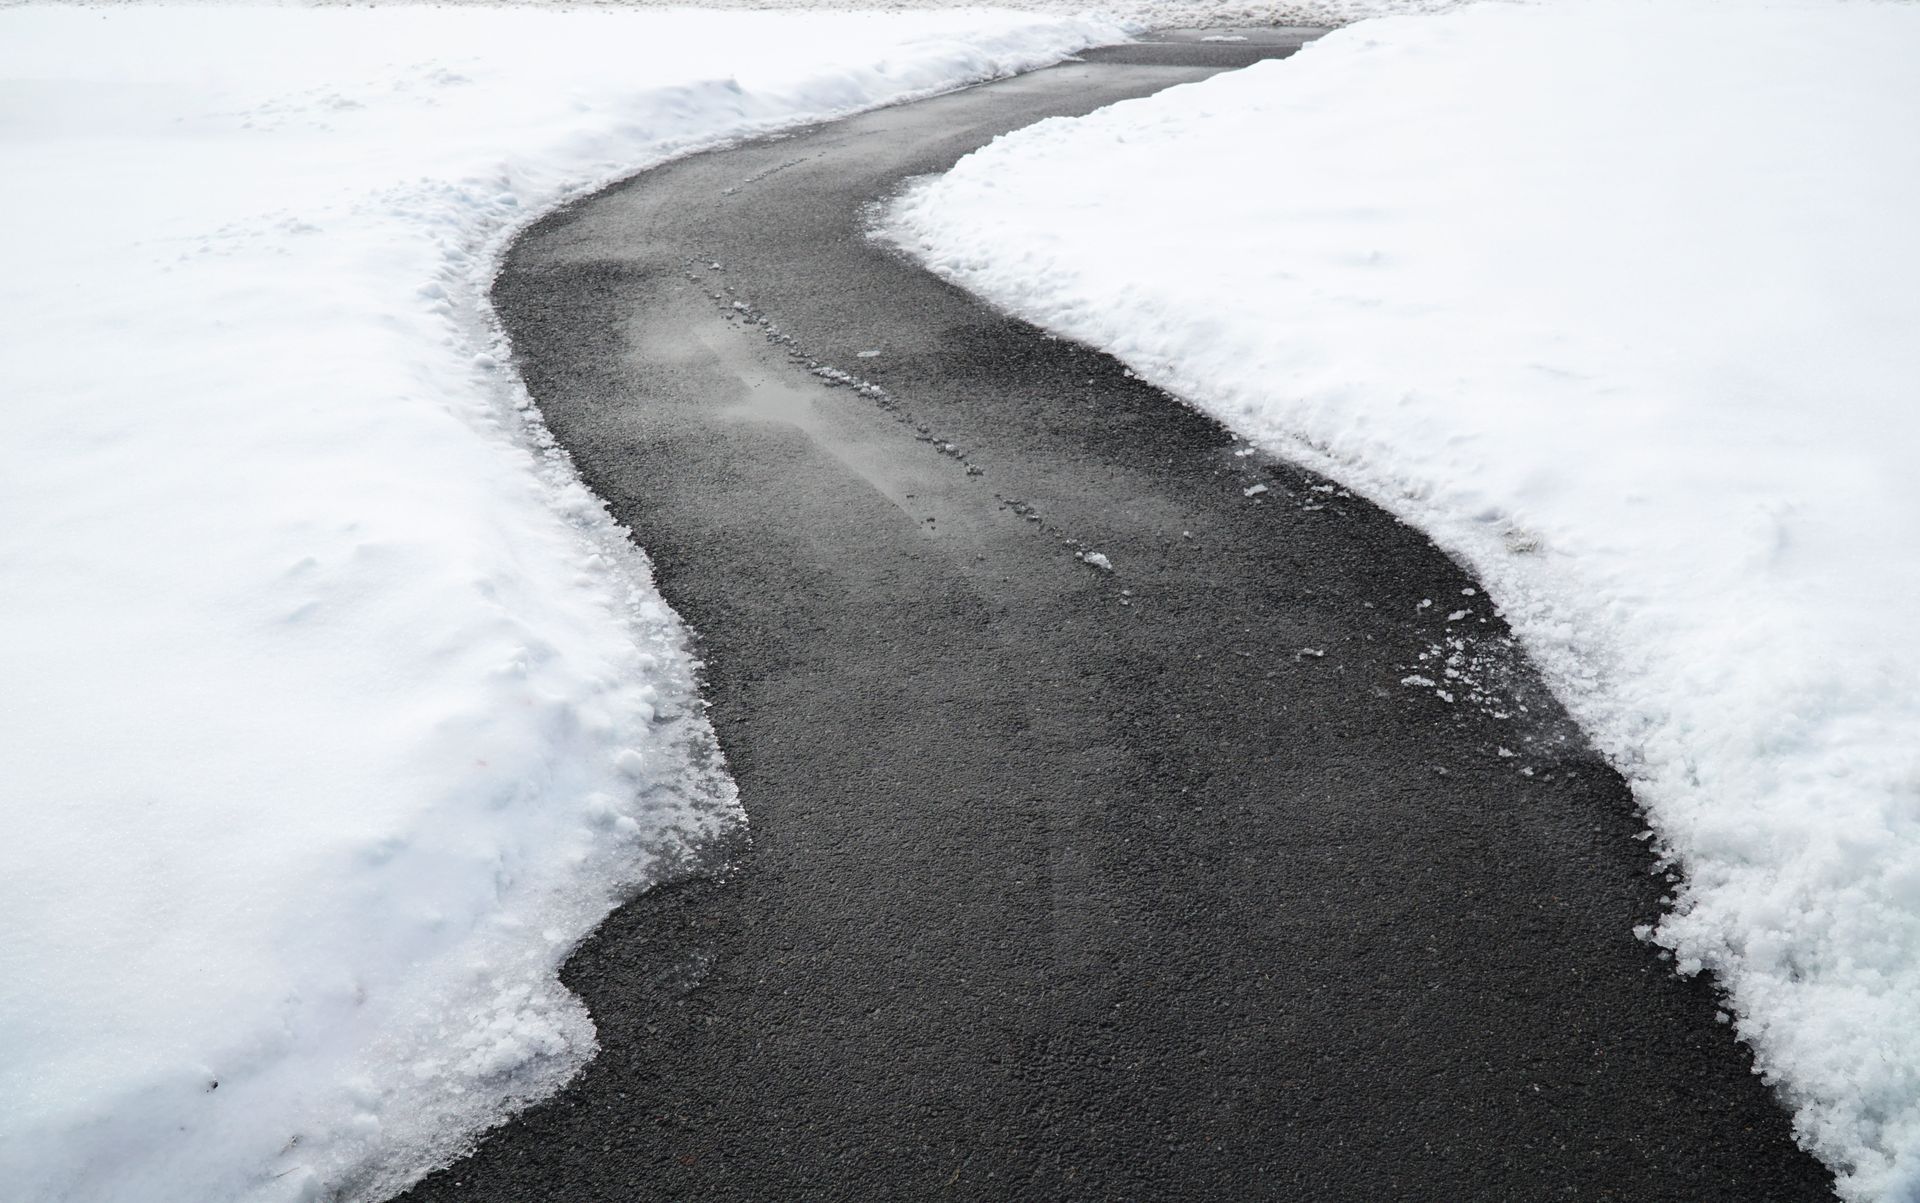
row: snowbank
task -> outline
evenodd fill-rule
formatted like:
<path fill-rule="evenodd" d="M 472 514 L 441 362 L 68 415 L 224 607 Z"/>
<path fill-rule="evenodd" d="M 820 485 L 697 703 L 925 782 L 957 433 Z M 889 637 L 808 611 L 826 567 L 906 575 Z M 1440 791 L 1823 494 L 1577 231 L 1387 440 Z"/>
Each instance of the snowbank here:
<path fill-rule="evenodd" d="M 1457 8 L 1474 0 L 999 0 L 992 8 L 1107 19 L 1138 30 L 1239 26 L 1253 27 L 1296 26 L 1326 28 L 1381 15 L 1438 12 Z M 853 9 L 933 11 L 980 7 L 977 0 L 778 0 L 705 0 L 697 7 L 718 10 L 849 10 Z M 440 0 L 452 4 L 487 5 L 508 2 L 541 5 L 628 7 L 672 7 L 677 0 Z M 362 0 L 311 0 L 321 4 L 355 4 Z M 94 3 L 154 2 L 150 0 L 87 0 Z"/>
<path fill-rule="evenodd" d="M 11 1199 L 190 1201 L 376 1197 L 399 1187 L 521 1102 L 551 1091 L 592 1053 L 592 1024 L 553 974 L 567 950 L 619 899 L 738 818 L 732 790 L 699 707 L 682 630 L 653 590 L 647 566 L 541 433 L 482 306 L 492 257 L 515 226 L 571 190 L 731 135 L 897 99 L 1040 64 L 1117 32 L 1096 22 L 975 12 L 907 16 L 405 9 L 19 9 L 0 12 L 0 399 L 0 617 L 0 1193 Z"/>
<path fill-rule="evenodd" d="M 1659 842 L 1684 870 L 1673 912 L 1654 934 L 1685 972 L 1712 969 L 1761 1065 L 1795 1106 L 1801 1140 L 1839 1171 L 1850 1199 L 1920 1196 L 1920 646 L 1911 615 L 1920 590 L 1920 287 L 1919 8 L 1871 3 L 1660 2 L 1484 7 L 1353 25 L 1282 61 L 1006 137 L 902 199 L 890 234 L 948 277 L 1054 330 L 1112 350 L 1145 376 L 1419 524 L 1480 574 L 1576 716 L 1633 784 Z"/>

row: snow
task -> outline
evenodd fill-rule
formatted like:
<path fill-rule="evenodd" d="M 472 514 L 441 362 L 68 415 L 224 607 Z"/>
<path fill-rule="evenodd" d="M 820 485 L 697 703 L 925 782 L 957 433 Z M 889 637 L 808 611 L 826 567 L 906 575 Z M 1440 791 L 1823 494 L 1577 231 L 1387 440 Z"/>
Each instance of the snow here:
<path fill-rule="evenodd" d="M 592 1023 L 553 975 L 569 948 L 616 903 L 740 820 L 732 789 L 699 706 L 684 631 L 653 588 L 648 566 L 542 433 L 483 303 L 493 258 L 514 229 L 570 193 L 700 145 L 1035 66 L 1119 33 L 1100 21 L 976 12 L 881 15 L 401 8 L 24 8 L 0 11 L 1 385 L 8 420 L 0 456 L 0 660 L 7 668 L 0 751 L 0 1177 L 7 1199 L 157 1202 L 381 1198 L 459 1151 L 474 1133 L 561 1084 L 594 1052 Z"/>
<path fill-rule="evenodd" d="M 1920 591 L 1920 413 L 1912 392 L 1920 374 L 1920 137 L 1920 7 L 1868 2 L 1568 0 L 1364 22 L 1338 31 L 1292 58 L 1007 136 L 902 198 L 888 234 L 949 278 L 1055 331 L 1101 347 L 1267 448 L 1307 464 L 1419 525 L 1472 567 L 1578 721 L 1632 784 L 1663 852 L 1683 874 L 1671 911 L 1652 933 L 1682 970 L 1710 970 L 1758 1063 L 1795 1110 L 1798 1139 L 1835 1168 L 1849 1200 L 1920 1198 L 1920 654 L 1911 613 Z"/>
<path fill-rule="evenodd" d="M 1233 31 L 1289 27 L 1325 28 L 1388 14 L 1441 12 L 1459 7 L 1473 0 L 1001 0 L 991 8 L 1103 19 L 1125 25 L 1137 31 L 1210 29 L 1214 32 L 1202 40 L 1218 42 L 1249 40 Z M 710 10 L 772 10 L 869 9 L 878 11 L 979 9 L 979 0 L 842 0 L 830 4 L 820 0 L 707 0 L 697 7 Z M 527 1 L 542 6 L 673 7 L 671 0 L 539 0 Z M 489 4 L 498 0 L 447 0 L 456 4 Z M 325 4 L 350 3 L 354 0 L 315 0 Z M 128 0 L 90 0 L 94 3 L 122 3 Z"/>

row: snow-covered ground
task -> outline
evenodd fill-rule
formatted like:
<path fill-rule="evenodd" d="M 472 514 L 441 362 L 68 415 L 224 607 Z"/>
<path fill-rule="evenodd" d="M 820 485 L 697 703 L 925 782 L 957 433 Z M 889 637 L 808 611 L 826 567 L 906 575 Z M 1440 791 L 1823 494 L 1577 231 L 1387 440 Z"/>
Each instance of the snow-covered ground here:
<path fill-rule="evenodd" d="M 1099 346 L 1278 453 L 1306 462 L 1418 524 L 1475 568 L 1584 728 L 1632 782 L 1658 842 L 1685 872 L 1673 912 L 1653 934 L 1684 972 L 1714 971 L 1742 1033 L 1796 1109 L 1800 1138 L 1838 1171 L 1850 1199 L 1920 1198 L 1920 642 L 1914 623 L 1920 564 L 1920 6 L 1866 2 L 1569 1 L 1368 22 L 1339 31 L 1295 57 L 1006 137 L 902 198 L 887 232 L 946 276 L 1049 328 Z"/>
<path fill-rule="evenodd" d="M 686 844 L 737 822 L 737 806 L 695 694 L 683 633 L 652 587 L 647 565 L 545 440 L 482 306 L 492 258 L 513 229 L 568 192 L 731 135 L 912 96 L 1039 64 L 1118 32 L 1101 22 L 1005 14 L 859 15 L 466 9 L 17 8 L 0 13 L 0 516 L 0 1197 L 174 1203 L 382 1196 L 522 1101 L 551 1091 L 592 1053 L 592 1023 L 553 975 L 565 952 L 625 893 L 666 871 Z"/>
<path fill-rule="evenodd" d="M 1175 28 L 1224 27 L 1234 25 L 1332 27 L 1381 15 L 1440 12 L 1456 8 L 1475 0 L 998 0 L 991 8 L 1109 20 L 1140 30 Z M 704 0 L 695 7 L 707 10 L 812 11 L 824 10 L 931 11 L 981 8 L 980 0 Z M 442 4 L 478 7 L 505 5 L 577 8 L 679 7 L 677 0 L 434 0 Z M 195 3 L 199 0 L 67 0 L 98 5 L 169 3 Z M 368 0 L 306 0 L 315 5 L 348 6 L 363 4 Z M 414 3 L 422 0 L 386 0 L 393 3 Z"/>

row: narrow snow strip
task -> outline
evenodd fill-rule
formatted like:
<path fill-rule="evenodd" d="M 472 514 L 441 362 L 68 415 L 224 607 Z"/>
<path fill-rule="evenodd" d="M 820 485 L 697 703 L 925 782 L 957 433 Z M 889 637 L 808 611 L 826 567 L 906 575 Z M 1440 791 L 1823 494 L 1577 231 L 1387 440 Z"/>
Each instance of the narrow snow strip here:
<path fill-rule="evenodd" d="M 1477 7 L 1439 16 L 1368 21 L 1337 32 L 1293 58 L 1004 137 L 898 203 L 889 234 L 949 278 L 1051 329 L 1115 352 L 1141 374 L 1414 521 L 1476 569 L 1584 728 L 1628 778 L 1684 878 L 1655 936 L 1686 974 L 1709 968 L 1729 992 L 1740 1031 L 1796 1110 L 1799 1138 L 1837 1170 L 1849 1199 L 1908 1200 L 1920 1195 L 1920 648 L 1912 612 L 1920 590 L 1920 222 L 1920 8 L 1898 4 L 1622 0 Z"/>
<path fill-rule="evenodd" d="M 1005 0 L 994 7 L 1064 14 L 1092 14 L 1143 30 L 1261 28 L 1280 26 L 1327 28 L 1382 15 L 1441 12 L 1460 7 L 1473 0 L 1092 0 Z M 853 0 L 835 7 L 909 7 L 917 9 L 949 8 L 968 5 L 972 0 Z M 713 0 L 712 7 L 807 8 L 818 6 L 822 0 Z M 1208 40 L 1229 40 L 1230 34 L 1218 34 Z"/>
<path fill-rule="evenodd" d="M 884 16 L 419 8 L 16 8 L 0 14 L 0 394 L 0 665 L 0 1194 L 11 1200 L 210 1201 L 377 1198 L 398 1189 L 518 1105 L 556 1089 L 594 1050 L 591 1021 L 553 974 L 569 948 L 621 898 L 739 819 L 732 789 L 699 706 L 683 631 L 652 585 L 648 566 L 542 433 L 484 306 L 493 260 L 511 231 L 570 192 L 719 139 L 932 92 L 1041 64 L 1120 32 L 1099 22 L 979 12 Z"/>
<path fill-rule="evenodd" d="M 993 7 L 1063 14 L 1091 14 L 1146 31 L 1243 28 L 1251 30 L 1282 26 L 1328 28 L 1383 15 L 1441 12 L 1460 7 L 1474 0 L 1091 0 L 1002 0 Z M 974 0 L 849 0 L 833 7 L 908 7 L 921 10 L 967 6 Z M 777 9 L 820 7 L 822 0 L 712 0 L 702 7 Z M 1226 32 L 1205 39 L 1211 41 L 1241 40 Z"/>

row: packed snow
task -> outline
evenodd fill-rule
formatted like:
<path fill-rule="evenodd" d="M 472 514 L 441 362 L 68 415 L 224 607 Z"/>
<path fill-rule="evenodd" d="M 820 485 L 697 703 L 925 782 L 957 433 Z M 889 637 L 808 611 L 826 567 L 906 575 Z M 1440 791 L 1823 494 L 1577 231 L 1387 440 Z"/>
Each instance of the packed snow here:
<path fill-rule="evenodd" d="M 1651 934 L 1685 973 L 1711 970 L 1759 1064 L 1795 1110 L 1797 1133 L 1856 1201 L 1920 1198 L 1920 642 L 1912 622 L 1920 587 L 1920 222 L 1920 6 L 1868 2 L 1564 1 L 1365 22 L 1336 32 L 1294 57 L 1007 136 L 907 194 L 892 211 L 888 234 L 949 278 L 1055 331 L 1113 351 L 1140 374 L 1414 522 L 1475 569 L 1573 713 L 1636 790 L 1659 845 L 1683 874 L 1671 912 Z"/>
<path fill-rule="evenodd" d="M 569 193 L 701 145 L 1032 67 L 1120 33 L 1101 21 L 982 12 L 888 15 L 269 8 L 16 8 L 0 13 L 0 388 L 8 418 L 0 449 L 0 699 L 0 1194 L 9 1199 L 166 1203 L 380 1197 L 405 1184 L 515 1107 L 556 1089 L 594 1050 L 592 1023 L 554 975 L 567 950 L 621 898 L 739 819 L 734 795 L 699 705 L 683 630 L 653 589 L 647 564 L 553 448 L 510 370 L 483 300 L 493 259 L 513 230 Z"/>

